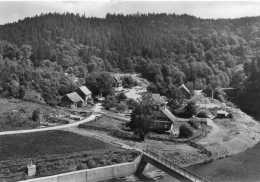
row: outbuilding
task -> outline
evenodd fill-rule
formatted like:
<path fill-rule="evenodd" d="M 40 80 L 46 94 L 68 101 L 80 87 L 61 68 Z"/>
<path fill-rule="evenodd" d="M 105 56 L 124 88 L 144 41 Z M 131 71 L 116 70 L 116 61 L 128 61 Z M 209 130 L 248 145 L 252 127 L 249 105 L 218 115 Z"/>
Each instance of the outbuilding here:
<path fill-rule="evenodd" d="M 86 103 L 91 100 L 92 96 L 92 94 L 90 90 L 85 86 L 82 86 L 80 87 L 76 90 L 76 92 L 83 100 L 85 104 Z"/>
<path fill-rule="evenodd" d="M 190 90 L 183 84 L 180 86 L 179 85 L 179 89 L 186 98 L 190 98 L 192 95 Z"/>

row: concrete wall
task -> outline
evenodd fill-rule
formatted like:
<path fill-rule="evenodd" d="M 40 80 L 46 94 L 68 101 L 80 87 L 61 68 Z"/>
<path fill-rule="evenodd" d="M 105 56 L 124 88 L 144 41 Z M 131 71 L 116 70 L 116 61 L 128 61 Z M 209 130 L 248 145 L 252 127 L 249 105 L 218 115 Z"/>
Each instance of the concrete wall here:
<path fill-rule="evenodd" d="M 101 167 L 90 169 L 81 170 L 72 172 L 66 173 L 50 176 L 37 178 L 21 181 L 19 182 L 94 182 L 111 179 L 114 178 L 122 177 L 131 175 L 135 173 L 137 166 L 139 162 L 139 158 L 132 162 L 119 164 L 108 166 Z"/>

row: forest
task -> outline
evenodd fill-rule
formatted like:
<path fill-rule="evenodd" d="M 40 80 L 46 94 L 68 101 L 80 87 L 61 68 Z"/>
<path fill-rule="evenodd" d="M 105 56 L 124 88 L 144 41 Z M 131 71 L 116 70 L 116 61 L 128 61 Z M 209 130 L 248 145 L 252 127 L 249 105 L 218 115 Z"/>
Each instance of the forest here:
<path fill-rule="evenodd" d="M 259 55 L 260 39 L 260 17 L 248 17 L 236 19 L 201 19 L 190 15 L 162 14 L 135 14 L 131 15 L 107 14 L 105 18 L 89 18 L 81 15 L 66 13 L 62 14 L 50 13 L 35 16 L 0 26 L 0 92 L 2 96 L 23 98 L 25 90 L 34 90 L 40 93 L 48 104 L 56 105 L 61 96 L 71 91 L 79 84 L 83 84 L 87 80 L 96 80 L 90 77 L 97 77 L 98 74 L 103 75 L 107 72 L 134 72 L 139 73 L 151 82 L 149 90 L 175 99 L 179 96 L 177 87 L 183 83 L 191 89 L 209 89 L 233 87 L 239 91 L 233 101 L 238 105 L 247 108 L 248 113 L 256 113 L 257 106 L 260 102 L 259 88 L 258 84 L 260 71 Z M 78 83 L 74 82 L 72 78 L 77 78 Z"/>

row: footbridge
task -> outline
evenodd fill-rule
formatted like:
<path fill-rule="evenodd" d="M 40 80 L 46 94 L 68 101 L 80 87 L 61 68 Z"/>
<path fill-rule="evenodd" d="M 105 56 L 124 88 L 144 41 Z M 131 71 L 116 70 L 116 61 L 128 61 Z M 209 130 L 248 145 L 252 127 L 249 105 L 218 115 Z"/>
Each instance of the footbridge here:
<path fill-rule="evenodd" d="M 137 175 L 141 175 L 143 171 L 147 164 L 148 163 L 149 163 L 161 170 L 172 176 L 180 181 L 185 182 L 209 182 L 209 179 L 205 177 L 200 176 L 192 172 L 177 165 L 175 161 L 172 161 L 158 154 L 158 153 L 151 150 L 148 147 L 144 150 L 143 150 L 140 162 L 137 168 L 136 173 Z"/>

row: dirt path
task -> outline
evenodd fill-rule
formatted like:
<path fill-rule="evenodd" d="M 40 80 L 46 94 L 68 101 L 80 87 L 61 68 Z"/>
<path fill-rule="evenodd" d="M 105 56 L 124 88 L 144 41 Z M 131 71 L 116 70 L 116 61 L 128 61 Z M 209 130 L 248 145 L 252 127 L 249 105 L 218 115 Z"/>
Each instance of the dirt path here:
<path fill-rule="evenodd" d="M 89 122 L 93 120 L 98 116 L 100 116 L 101 115 L 96 112 L 100 112 L 101 108 L 101 106 L 100 104 L 96 104 L 92 109 L 94 113 L 86 118 L 80 121 L 75 122 L 73 123 L 67 124 L 56 126 L 43 128 L 31 129 L 24 130 L 6 131 L 0 132 L 0 136 L 5 135 L 22 134 L 26 133 L 39 132 L 44 131 L 57 130 L 67 128 L 74 127 L 84 123 Z"/>

